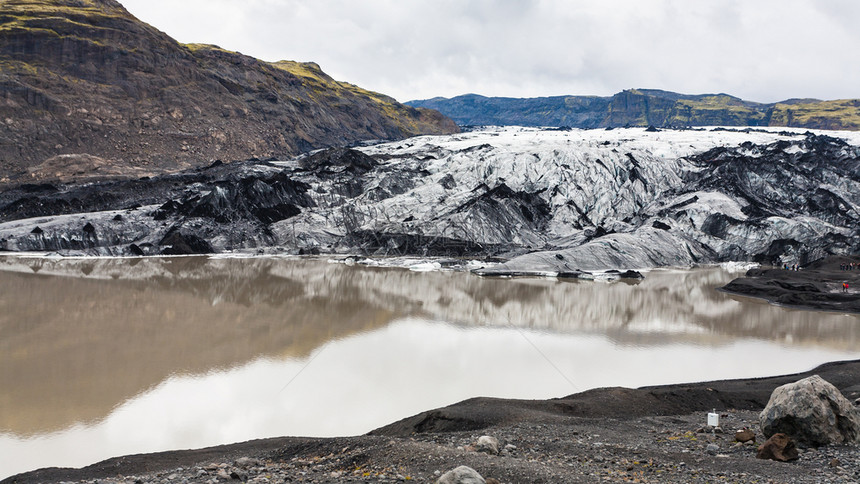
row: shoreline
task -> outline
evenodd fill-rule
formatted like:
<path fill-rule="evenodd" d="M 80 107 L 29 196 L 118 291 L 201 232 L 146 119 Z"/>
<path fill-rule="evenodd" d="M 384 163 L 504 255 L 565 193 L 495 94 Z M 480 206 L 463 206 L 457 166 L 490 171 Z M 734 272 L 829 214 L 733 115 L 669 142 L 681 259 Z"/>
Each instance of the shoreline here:
<path fill-rule="evenodd" d="M 620 483 L 641 471 L 642 482 L 675 482 L 757 476 L 782 482 L 814 482 L 824 470 L 838 472 L 839 468 L 817 469 L 826 456 L 839 454 L 847 472 L 860 472 L 860 460 L 855 447 L 808 449 L 794 465 L 754 459 L 755 447 L 732 444 L 733 431 L 747 425 L 758 432 L 757 417 L 775 387 L 815 374 L 834 384 L 852 402 L 860 398 L 860 359 L 825 364 L 807 372 L 769 377 L 628 388 L 600 388 L 549 400 L 526 400 L 474 398 L 449 406 L 423 412 L 360 436 L 332 438 L 279 437 L 191 450 L 181 450 L 116 457 L 80 469 L 45 468 L 9 477 L 2 484 L 70 481 L 131 482 L 223 482 L 231 479 L 248 480 L 254 475 L 276 475 L 297 481 L 316 482 L 397 482 L 401 481 L 434 482 L 438 475 L 465 463 L 483 475 L 507 482 L 593 482 L 595 476 Z M 723 417 L 725 434 L 696 433 L 705 423 L 705 414 L 715 408 Z M 473 445 L 481 435 L 495 436 L 506 450 L 497 455 L 476 451 Z M 721 452 L 710 455 L 705 448 L 715 442 Z"/>
<path fill-rule="evenodd" d="M 810 263 L 797 270 L 790 270 L 778 268 L 756 268 L 748 270 L 744 277 L 735 279 L 718 290 L 727 293 L 764 300 L 772 304 L 791 309 L 810 310 L 856 314 L 860 313 L 860 256 L 830 256 Z M 842 265 L 856 263 L 857 268 L 850 270 L 843 270 Z M 843 282 L 849 284 L 849 289 L 843 293 L 840 286 Z"/>

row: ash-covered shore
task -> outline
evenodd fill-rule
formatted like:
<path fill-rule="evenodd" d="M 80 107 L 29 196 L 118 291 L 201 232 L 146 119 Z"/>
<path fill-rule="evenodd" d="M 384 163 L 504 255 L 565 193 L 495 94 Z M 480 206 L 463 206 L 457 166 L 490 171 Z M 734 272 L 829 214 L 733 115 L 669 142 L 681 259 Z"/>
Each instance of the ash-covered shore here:
<path fill-rule="evenodd" d="M 720 289 L 729 293 L 763 299 L 778 305 L 795 308 L 848 313 L 860 313 L 860 257 L 832 256 L 801 266 L 786 265 L 781 268 L 755 268 L 748 270 L 744 277 L 734 280 Z"/>
<path fill-rule="evenodd" d="M 407 418 L 362 436 L 331 438 L 281 437 L 202 449 L 116 457 L 81 469 L 49 468 L 12 476 L 2 483 L 79 482 L 94 483 L 229 482 L 388 483 L 412 481 L 433 483 L 443 473 L 463 464 L 502 483 L 599 482 L 774 482 L 786 483 L 855 482 L 860 478 L 860 457 L 854 444 L 801 449 L 799 460 L 788 463 L 756 459 L 756 446 L 734 442 L 734 431 L 748 426 L 760 444 L 763 440 L 757 417 L 776 387 L 816 374 L 832 384 L 851 400 L 860 398 L 860 360 L 826 364 L 807 372 L 784 376 L 635 388 L 602 388 L 551 400 L 513 400 L 476 398 Z M 707 412 L 720 412 L 723 434 L 705 430 Z M 484 435 L 498 440 L 498 452 L 481 451 L 476 442 Z"/>
<path fill-rule="evenodd" d="M 802 264 L 830 255 L 850 255 L 860 251 L 860 137 L 847 132 L 813 133 L 713 129 L 648 131 L 639 128 L 607 130 L 545 130 L 526 128 L 492 128 L 449 136 L 430 136 L 354 149 L 331 149 L 283 162 L 237 162 L 149 178 L 76 184 L 50 183 L 17 186 L 0 193 L 0 250 L 53 252 L 81 255 L 141 255 L 233 252 L 326 253 L 339 254 L 497 257 L 505 263 L 480 272 L 487 275 L 545 272 L 569 273 L 691 265 L 735 260 L 775 264 Z"/>

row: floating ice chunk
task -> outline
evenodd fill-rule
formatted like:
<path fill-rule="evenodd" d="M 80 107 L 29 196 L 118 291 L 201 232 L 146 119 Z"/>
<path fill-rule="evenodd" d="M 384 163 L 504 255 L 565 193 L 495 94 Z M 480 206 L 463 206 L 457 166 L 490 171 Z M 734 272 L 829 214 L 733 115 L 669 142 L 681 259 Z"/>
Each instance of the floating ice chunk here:
<path fill-rule="evenodd" d="M 728 272 L 734 273 L 738 273 L 745 272 L 751 269 L 756 268 L 760 266 L 760 264 L 752 262 L 732 261 L 728 262 L 720 263 L 720 267 L 724 270 Z"/>
<path fill-rule="evenodd" d="M 415 264 L 408 267 L 409 270 L 415 272 L 429 272 L 441 270 L 442 266 L 439 262 L 429 261 L 421 263 Z"/>

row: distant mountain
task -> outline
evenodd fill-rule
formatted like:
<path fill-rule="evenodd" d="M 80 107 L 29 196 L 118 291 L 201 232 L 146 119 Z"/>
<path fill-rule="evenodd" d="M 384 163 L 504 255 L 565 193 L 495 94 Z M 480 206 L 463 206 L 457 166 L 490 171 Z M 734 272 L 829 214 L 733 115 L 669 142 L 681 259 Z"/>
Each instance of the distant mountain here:
<path fill-rule="evenodd" d="M 0 181 L 11 181 L 122 175 L 137 176 L 172 171 L 223 160 L 292 156 L 314 148 L 341 146 L 368 139 L 397 139 L 419 134 L 454 133 L 457 125 L 435 111 L 406 106 L 389 97 L 332 79 L 315 64 L 286 61 L 271 63 L 209 45 L 184 45 L 132 16 L 115 0 L 0 0 L 0 155 Z"/>
<path fill-rule="evenodd" d="M 659 90 L 629 89 L 608 97 L 586 96 L 565 96 L 530 98 L 487 97 L 471 94 L 455 97 L 408 101 L 409 105 L 437 110 L 461 125 L 567 126 L 579 128 L 596 128 L 634 126 L 680 127 L 691 126 L 779 126 L 821 129 L 860 130 L 860 99 L 828 101 L 813 99 L 793 99 L 771 104 L 756 103 L 725 94 L 688 95 Z"/>

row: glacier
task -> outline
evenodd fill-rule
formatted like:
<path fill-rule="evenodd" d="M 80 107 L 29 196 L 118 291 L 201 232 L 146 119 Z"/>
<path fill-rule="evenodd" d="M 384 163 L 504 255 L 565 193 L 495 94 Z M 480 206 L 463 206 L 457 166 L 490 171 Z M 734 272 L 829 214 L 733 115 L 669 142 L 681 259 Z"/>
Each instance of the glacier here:
<path fill-rule="evenodd" d="M 714 128 L 652 131 L 642 128 L 594 130 L 488 127 L 448 136 L 426 136 L 367 146 L 323 150 L 287 161 L 217 163 L 208 169 L 109 184 L 56 185 L 43 189 L 23 186 L 0 194 L 3 217 L 0 227 L 0 250 L 92 255 L 143 255 L 198 252 L 319 253 L 388 256 L 492 258 L 500 262 L 476 270 L 485 275 L 595 272 L 742 261 L 766 264 L 803 263 L 831 254 L 851 254 L 860 251 L 860 132 Z"/>

